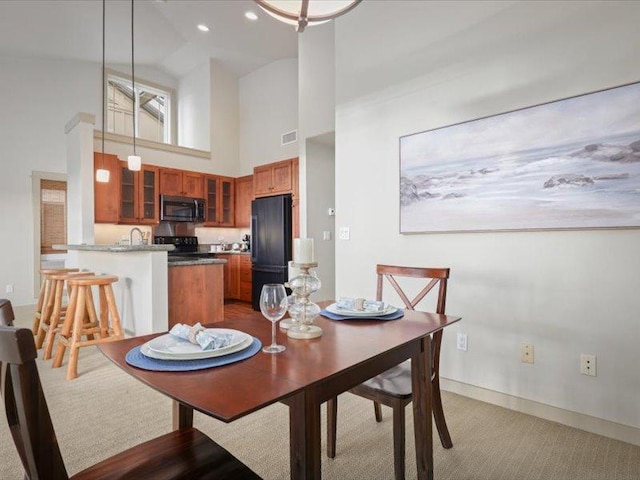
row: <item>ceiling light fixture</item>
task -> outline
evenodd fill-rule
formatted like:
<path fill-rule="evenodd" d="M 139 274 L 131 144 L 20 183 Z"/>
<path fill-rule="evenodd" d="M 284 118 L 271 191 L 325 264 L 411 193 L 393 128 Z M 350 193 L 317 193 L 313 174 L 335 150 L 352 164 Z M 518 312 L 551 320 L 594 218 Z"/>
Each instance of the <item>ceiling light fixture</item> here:
<path fill-rule="evenodd" d="M 106 0 L 103 0 L 102 5 L 102 125 L 101 148 L 102 157 L 101 161 L 102 163 L 101 168 L 96 170 L 96 181 L 102 183 L 108 183 L 110 178 L 110 171 L 104 168 L 104 145 L 105 123 L 106 118 L 105 111 L 105 37 L 105 22 Z"/>
<path fill-rule="evenodd" d="M 136 148 L 136 114 L 137 110 L 136 106 L 137 102 L 137 96 L 135 86 L 134 54 L 134 0 L 131 0 L 131 65 L 132 87 L 132 114 L 133 129 L 132 133 L 133 141 L 133 155 L 128 155 L 128 169 L 132 171 L 137 171 L 141 170 L 141 157 L 137 155 Z"/>
<path fill-rule="evenodd" d="M 197 25 L 197 27 L 200 31 L 205 32 L 209 32 L 210 30 L 210 29 L 207 25 L 201 24 Z"/>
<path fill-rule="evenodd" d="M 337 17 L 347 13 L 358 5 L 363 0 L 255 0 L 255 2 L 269 14 L 280 21 L 296 26 L 296 31 L 302 33 L 307 25 L 315 25 L 326 22 Z"/>
<path fill-rule="evenodd" d="M 252 21 L 256 21 L 258 18 L 257 14 L 255 12 L 251 11 L 247 11 L 244 15 L 246 18 Z"/>

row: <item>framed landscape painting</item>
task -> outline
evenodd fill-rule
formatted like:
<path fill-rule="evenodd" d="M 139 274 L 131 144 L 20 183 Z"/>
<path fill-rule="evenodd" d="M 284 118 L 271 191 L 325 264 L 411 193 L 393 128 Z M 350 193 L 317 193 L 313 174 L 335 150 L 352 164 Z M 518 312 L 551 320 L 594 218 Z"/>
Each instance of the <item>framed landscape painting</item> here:
<path fill-rule="evenodd" d="M 556 229 L 619 228 L 640 227 L 640 82 L 405 136 L 400 138 L 400 233 Z"/>

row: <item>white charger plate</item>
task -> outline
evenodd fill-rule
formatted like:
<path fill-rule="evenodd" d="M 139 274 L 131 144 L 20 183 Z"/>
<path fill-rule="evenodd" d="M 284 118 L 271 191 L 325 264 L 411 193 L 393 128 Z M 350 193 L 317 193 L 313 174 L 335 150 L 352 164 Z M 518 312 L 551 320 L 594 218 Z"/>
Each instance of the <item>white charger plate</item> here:
<path fill-rule="evenodd" d="M 249 339 L 253 337 L 245 333 L 237 330 L 220 328 L 210 328 L 205 330 L 213 335 L 222 334 L 232 334 L 233 338 L 230 344 L 219 349 L 203 351 L 201 347 L 197 345 L 168 333 L 153 339 L 146 343 L 148 349 L 156 353 L 176 359 L 178 358 L 191 359 L 209 358 L 213 355 L 201 356 L 205 352 L 209 353 L 216 352 L 223 354 Z"/>
<path fill-rule="evenodd" d="M 192 354 L 188 356 L 172 354 L 165 354 L 152 350 L 149 346 L 150 341 L 140 346 L 140 350 L 143 355 L 151 358 L 163 360 L 174 360 L 181 361 L 205 359 L 217 357 L 239 352 L 251 346 L 254 338 L 247 334 L 247 338 L 240 343 L 230 347 L 224 347 L 220 349 L 212 350 L 200 350 L 198 354 Z"/>
<path fill-rule="evenodd" d="M 334 303 L 326 307 L 326 311 L 339 315 L 353 317 L 375 317 L 387 315 L 395 312 L 399 309 L 391 305 L 386 305 L 385 309 L 378 311 L 373 311 L 353 310 L 338 308 L 337 303 Z"/>

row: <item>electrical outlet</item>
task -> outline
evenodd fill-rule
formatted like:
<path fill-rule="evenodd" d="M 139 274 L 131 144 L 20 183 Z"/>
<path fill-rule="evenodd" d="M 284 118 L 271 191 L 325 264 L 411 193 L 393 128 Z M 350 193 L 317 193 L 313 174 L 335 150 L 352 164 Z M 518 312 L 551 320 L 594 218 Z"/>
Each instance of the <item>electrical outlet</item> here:
<path fill-rule="evenodd" d="M 457 333 L 457 350 L 462 351 L 467 351 L 467 334 L 465 333 Z"/>
<path fill-rule="evenodd" d="M 534 348 L 533 344 L 526 343 L 522 343 L 520 351 L 520 359 L 522 363 L 529 363 L 534 364 Z"/>
<path fill-rule="evenodd" d="M 6 293 L 13 293 L 14 291 L 14 286 L 11 284 L 7 284 L 6 287 Z"/>
<path fill-rule="evenodd" d="M 580 359 L 580 373 L 584 375 L 593 376 L 597 376 L 596 363 L 596 356 L 589 354 L 581 354 Z"/>
<path fill-rule="evenodd" d="M 350 228 L 348 227 L 340 227 L 339 232 L 339 239 L 342 240 L 350 240 Z"/>
<path fill-rule="evenodd" d="M 323 240 L 328 241 L 332 240 L 331 239 L 331 231 L 323 231 Z"/>

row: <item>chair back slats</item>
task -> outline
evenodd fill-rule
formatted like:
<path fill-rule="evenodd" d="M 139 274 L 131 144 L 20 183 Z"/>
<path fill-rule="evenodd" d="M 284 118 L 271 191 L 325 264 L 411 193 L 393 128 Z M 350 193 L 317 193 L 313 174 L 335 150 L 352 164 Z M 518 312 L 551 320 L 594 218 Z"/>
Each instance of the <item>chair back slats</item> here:
<path fill-rule="evenodd" d="M 33 480 L 43 478 L 68 479 L 67 474 L 52 424 L 35 361 L 37 354 L 32 331 L 28 329 L 0 326 L 0 362 L 7 365 L 6 383 L 3 393 L 3 402 L 10 430 L 26 473 L 26 477 Z"/>
<path fill-rule="evenodd" d="M 376 268 L 377 274 L 377 290 L 376 299 L 382 302 L 383 287 L 384 279 L 387 279 L 405 305 L 407 309 L 412 310 L 423 300 L 428 293 L 438 286 L 438 292 L 435 313 L 441 314 L 445 314 L 447 285 L 450 272 L 450 268 L 431 268 L 384 265 L 379 264 Z M 396 277 L 402 277 L 421 278 L 429 281 L 411 301 L 396 279 Z M 442 337 L 442 331 L 438 331 L 432 335 L 433 340 L 432 345 L 432 376 L 437 374 L 439 370 L 440 353 Z"/>
<path fill-rule="evenodd" d="M 382 301 L 383 283 L 383 279 L 387 279 L 403 302 L 407 309 L 414 310 L 416 306 L 433 288 L 439 285 L 436 313 L 444 314 L 446 306 L 446 296 L 447 282 L 450 272 L 450 268 L 432 268 L 410 267 L 383 265 L 377 265 L 376 269 L 378 277 L 377 282 L 377 290 L 376 299 Z M 429 279 L 429 282 L 411 301 L 395 278 L 396 276 Z"/>

